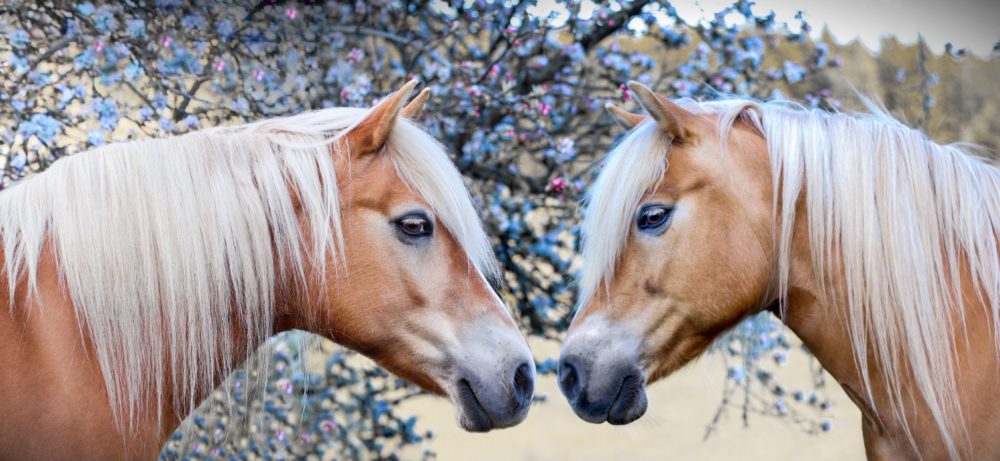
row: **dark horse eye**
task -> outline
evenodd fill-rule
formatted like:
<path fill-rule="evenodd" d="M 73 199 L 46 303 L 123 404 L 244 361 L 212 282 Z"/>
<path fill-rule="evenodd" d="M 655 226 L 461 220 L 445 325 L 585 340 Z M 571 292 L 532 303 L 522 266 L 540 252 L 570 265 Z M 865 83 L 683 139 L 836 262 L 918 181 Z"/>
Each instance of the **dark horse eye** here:
<path fill-rule="evenodd" d="M 641 208 L 638 214 L 636 226 L 640 231 L 651 232 L 661 231 L 665 229 L 666 225 L 669 221 L 672 214 L 673 208 L 663 205 L 648 205 Z"/>
<path fill-rule="evenodd" d="M 433 231 L 433 226 L 429 219 L 421 214 L 410 214 L 397 219 L 395 222 L 397 229 L 405 236 L 409 238 L 423 238 L 431 235 Z"/>

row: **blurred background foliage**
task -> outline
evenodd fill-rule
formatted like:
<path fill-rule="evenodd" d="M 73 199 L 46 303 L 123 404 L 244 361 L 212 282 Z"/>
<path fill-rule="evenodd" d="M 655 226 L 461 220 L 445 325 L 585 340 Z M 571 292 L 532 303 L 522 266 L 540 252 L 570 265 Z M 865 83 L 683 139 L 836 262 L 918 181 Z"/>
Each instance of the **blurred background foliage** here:
<path fill-rule="evenodd" d="M 790 99 L 828 110 L 861 108 L 856 92 L 882 103 L 893 114 L 942 142 L 967 141 L 985 146 L 995 156 L 1000 125 L 1000 60 L 970 55 L 959 47 L 931 51 L 922 43 L 906 45 L 887 37 L 876 54 L 858 42 L 838 44 L 827 31 L 816 34 L 802 15 L 787 23 L 745 0 L 691 24 L 666 0 L 580 2 L 576 0 L 540 1 L 483 0 L 456 2 L 409 0 L 343 1 L 183 2 L 179 0 L 68 3 L 55 1 L 21 2 L 0 2 L 0 188 L 45 168 L 58 158 L 109 142 L 173 135 L 197 129 L 335 106 L 367 106 L 413 77 L 434 91 L 419 122 L 447 146 L 477 200 L 505 272 L 504 298 L 527 334 L 558 341 L 572 315 L 580 202 L 601 158 L 622 132 L 602 110 L 608 101 L 638 111 L 624 83 L 634 78 L 667 95 L 710 99 L 721 94 Z M 411 416 L 397 414 L 396 405 L 420 392 L 327 342 L 301 333 L 279 337 L 266 345 L 275 353 L 252 359 L 192 415 L 166 446 L 161 458 L 279 459 L 284 458 L 394 458 L 400 448 L 419 443 L 424 457 L 432 457 L 431 432 Z M 727 382 L 715 419 L 707 422 L 706 437 L 722 415 L 735 410 L 748 424 L 753 413 L 787 419 L 811 434 L 830 430 L 822 371 L 816 367 L 810 389 L 787 388 L 771 372 L 789 360 L 812 360 L 807 351 L 769 313 L 754 316 L 721 338 L 713 350 L 727 358 L 719 376 Z M 555 371 L 553 357 L 536 357 L 541 374 Z"/>

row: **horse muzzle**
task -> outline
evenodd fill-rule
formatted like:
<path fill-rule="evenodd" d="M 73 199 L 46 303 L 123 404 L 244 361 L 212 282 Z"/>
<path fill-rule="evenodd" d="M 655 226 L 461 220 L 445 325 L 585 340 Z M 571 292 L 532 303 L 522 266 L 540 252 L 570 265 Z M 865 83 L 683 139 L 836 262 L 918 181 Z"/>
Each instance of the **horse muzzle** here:
<path fill-rule="evenodd" d="M 644 414 L 648 404 L 646 395 L 644 373 L 636 366 L 623 366 L 613 370 L 596 370 L 589 361 L 583 357 L 571 355 L 561 357 L 559 373 L 559 387 L 575 412 L 580 418 L 588 422 L 599 424 L 606 421 L 614 425 L 621 425 L 633 422 Z"/>
<path fill-rule="evenodd" d="M 485 379 L 474 372 L 466 371 L 459 373 L 459 377 L 452 387 L 452 399 L 457 408 L 459 425 L 466 430 L 472 432 L 486 432 L 490 430 L 514 426 L 525 419 L 531 406 L 534 391 L 535 371 L 534 366 L 529 362 L 525 361 L 503 374 L 500 379 Z"/>
<path fill-rule="evenodd" d="M 638 341 L 626 332 L 611 331 L 603 321 L 587 323 L 569 334 L 563 348 L 559 365 L 559 387 L 576 414 L 585 421 L 598 424 L 606 421 L 615 425 L 629 424 L 645 414 L 648 404 L 646 393 L 646 373 L 638 359 Z"/>

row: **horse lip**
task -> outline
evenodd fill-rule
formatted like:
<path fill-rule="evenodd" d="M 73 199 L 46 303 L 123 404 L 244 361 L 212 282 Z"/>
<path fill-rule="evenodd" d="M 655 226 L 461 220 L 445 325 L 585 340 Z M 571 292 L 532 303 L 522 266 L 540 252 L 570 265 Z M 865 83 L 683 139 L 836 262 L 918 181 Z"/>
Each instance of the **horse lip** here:
<path fill-rule="evenodd" d="M 467 379 L 463 378 L 458 381 L 456 401 L 457 400 L 461 406 L 461 410 L 463 417 L 463 428 L 472 432 L 486 432 L 495 427 L 490 415 L 480 401 L 470 383 Z"/>
<path fill-rule="evenodd" d="M 606 421 L 613 425 L 621 425 L 630 423 L 636 420 L 645 413 L 645 408 L 637 412 L 631 412 L 632 408 L 640 403 L 643 391 L 642 384 L 636 375 L 628 375 L 623 380 L 617 394 L 608 409 Z"/>
<path fill-rule="evenodd" d="M 606 422 L 608 413 L 610 410 L 610 406 L 608 411 L 593 411 L 594 404 L 587 399 L 586 395 L 582 395 L 570 403 L 576 415 L 588 423 L 599 424 Z"/>

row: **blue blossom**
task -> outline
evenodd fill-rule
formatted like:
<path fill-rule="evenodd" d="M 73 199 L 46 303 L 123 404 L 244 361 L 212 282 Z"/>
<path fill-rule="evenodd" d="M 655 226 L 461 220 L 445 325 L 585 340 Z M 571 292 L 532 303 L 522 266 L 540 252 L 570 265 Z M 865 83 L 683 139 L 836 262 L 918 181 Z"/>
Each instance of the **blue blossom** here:
<path fill-rule="evenodd" d="M 783 72 L 785 79 L 788 83 L 797 83 L 803 80 L 806 73 L 806 69 L 802 65 L 792 61 L 785 61 L 783 65 Z"/>
<path fill-rule="evenodd" d="M 19 174 L 23 173 L 27 163 L 27 157 L 24 153 L 19 151 L 12 157 L 9 164 L 11 169 L 15 172 Z"/>
<path fill-rule="evenodd" d="M 103 145 L 105 142 L 105 134 L 103 130 L 99 129 L 93 129 L 88 132 L 88 144 L 95 147 Z"/>
<path fill-rule="evenodd" d="M 36 134 L 41 141 L 47 144 L 51 144 L 55 139 L 61 130 L 62 124 L 54 118 L 46 114 L 37 114 L 32 117 L 32 121 L 38 125 L 38 131 Z"/>
<path fill-rule="evenodd" d="M 575 42 L 568 44 L 562 49 L 562 53 L 568 57 L 572 61 L 581 61 L 585 58 L 585 54 L 583 46 L 580 43 Z"/>
<path fill-rule="evenodd" d="M 77 12 L 84 16 L 90 16 L 95 12 L 95 8 L 93 4 L 89 2 L 85 2 L 77 5 Z"/>
<path fill-rule="evenodd" d="M 37 71 L 29 74 L 29 77 L 32 83 L 38 86 L 43 86 L 48 85 L 51 81 L 51 75 L 49 72 L 41 71 Z"/>
<path fill-rule="evenodd" d="M 249 113 L 250 109 L 248 100 L 245 97 L 241 96 L 231 102 L 230 107 L 234 112 L 241 114 L 245 114 Z"/>
<path fill-rule="evenodd" d="M 146 26 L 145 22 L 141 19 L 135 18 L 131 18 L 126 20 L 126 33 L 131 37 L 137 39 L 142 39 L 146 38 Z"/>
<path fill-rule="evenodd" d="M 552 374 L 557 372 L 559 368 L 558 362 L 552 358 L 548 358 L 543 361 L 538 363 L 536 367 L 536 371 L 540 374 Z"/>
<path fill-rule="evenodd" d="M 61 84 L 57 84 L 56 88 L 58 92 L 58 107 L 63 108 L 71 102 L 76 96 L 74 89 Z"/>
<path fill-rule="evenodd" d="M 15 29 L 10 35 L 9 39 L 12 46 L 16 49 L 22 49 L 27 46 L 30 40 L 30 36 L 26 30 L 20 29 Z"/>
<path fill-rule="evenodd" d="M 91 48 L 87 48 L 78 55 L 74 60 L 74 66 L 75 70 L 80 70 L 84 69 L 91 68 L 96 64 L 97 60 L 97 53 L 92 50 Z"/>
<path fill-rule="evenodd" d="M 236 24 L 231 18 L 227 17 L 217 23 L 215 30 L 219 37 L 224 40 L 228 40 L 232 37 L 236 30 Z"/>
<path fill-rule="evenodd" d="M 113 29 L 117 27 L 117 21 L 111 8 L 103 5 L 97 12 L 94 18 L 94 24 L 96 29 L 103 34 L 108 33 Z"/>
<path fill-rule="evenodd" d="M 152 100 L 152 105 L 156 110 L 162 111 L 167 109 L 167 98 L 165 94 L 157 92 L 153 95 Z"/>
<path fill-rule="evenodd" d="M 99 79 L 100 83 L 105 86 L 111 86 L 120 81 L 122 77 L 122 74 L 116 70 L 106 71 L 101 73 Z"/>
<path fill-rule="evenodd" d="M 199 126 L 199 122 L 197 117 L 193 115 L 188 115 L 181 121 L 184 127 L 189 130 L 196 130 Z"/>
<path fill-rule="evenodd" d="M 30 119 L 21 123 L 16 132 L 23 137 L 37 136 L 42 142 L 48 144 L 52 142 L 61 130 L 61 124 L 54 118 L 46 114 L 34 114 Z"/>
<path fill-rule="evenodd" d="M 285 58 L 286 66 L 290 67 L 294 67 L 298 64 L 300 59 L 300 55 L 298 51 L 293 48 L 286 53 Z"/>
<path fill-rule="evenodd" d="M 188 30 L 200 30 L 204 28 L 206 23 L 204 18 L 202 15 L 195 13 L 187 13 L 182 16 L 181 21 L 181 25 L 183 29 Z"/>
<path fill-rule="evenodd" d="M 27 106 L 27 103 L 24 98 L 24 94 L 20 94 L 12 100 L 11 105 L 17 112 L 21 112 L 25 110 Z"/>
<path fill-rule="evenodd" d="M 124 70 L 124 75 L 126 79 L 130 81 L 134 81 L 143 75 L 143 67 L 136 62 L 131 62 L 127 64 Z"/>
<path fill-rule="evenodd" d="M 557 143 L 556 149 L 559 153 L 558 158 L 561 161 L 567 161 L 571 160 L 576 157 L 575 141 L 573 139 L 568 137 L 564 137 Z"/>
<path fill-rule="evenodd" d="M 69 37 L 75 37 L 79 32 L 79 22 L 75 19 L 68 19 L 65 24 L 65 35 Z"/>
<path fill-rule="evenodd" d="M 166 11 L 173 11 L 180 8 L 182 4 L 181 0 L 156 0 L 155 4 L 157 8 Z"/>
<path fill-rule="evenodd" d="M 96 98 L 91 105 L 92 110 L 96 113 L 99 119 L 101 127 L 106 130 L 113 130 L 118 123 L 119 115 L 116 102 L 109 98 Z"/>
<path fill-rule="evenodd" d="M 148 106 L 143 106 L 139 111 L 139 115 L 140 121 L 144 122 L 150 120 L 154 114 L 153 109 Z"/>
<path fill-rule="evenodd" d="M 168 133 L 172 133 L 177 131 L 177 127 L 175 123 L 170 119 L 166 117 L 161 117 L 159 120 L 159 127 L 163 132 Z"/>
<path fill-rule="evenodd" d="M 728 369 L 728 377 L 735 382 L 742 382 L 746 375 L 744 367 L 738 366 L 733 366 Z"/>
<path fill-rule="evenodd" d="M 776 399 L 774 403 L 774 407 L 776 412 L 780 415 L 784 415 L 787 411 L 787 407 L 783 400 L 781 399 Z"/>
<path fill-rule="evenodd" d="M 15 73 L 22 74 L 28 71 L 30 67 L 28 60 L 23 56 L 17 54 L 11 53 L 8 59 L 9 64 L 13 67 Z"/>

